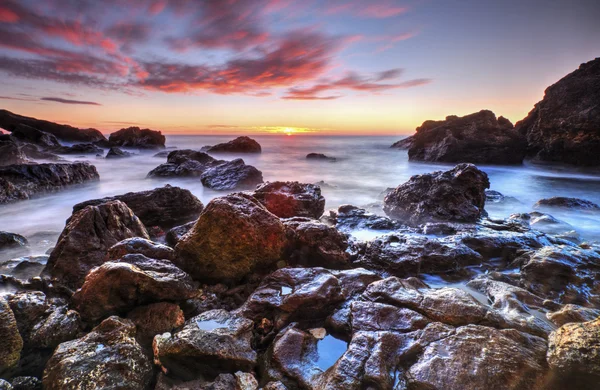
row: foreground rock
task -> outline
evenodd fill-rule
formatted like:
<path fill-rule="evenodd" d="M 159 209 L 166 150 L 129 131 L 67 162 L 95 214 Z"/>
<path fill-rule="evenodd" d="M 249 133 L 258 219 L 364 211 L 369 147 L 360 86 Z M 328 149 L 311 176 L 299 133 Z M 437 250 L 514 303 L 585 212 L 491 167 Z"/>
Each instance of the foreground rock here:
<path fill-rule="evenodd" d="M 300 218 L 294 218 L 284 222 L 287 230 L 287 234 L 289 243 L 286 249 L 286 256 L 292 264 L 307 266 L 320 266 L 332 269 L 344 269 L 350 267 L 350 256 L 347 251 L 348 247 L 348 240 L 345 234 L 339 231 L 334 227 L 308 219 Z"/>
<path fill-rule="evenodd" d="M 190 277 L 167 260 L 150 259 L 140 254 L 129 254 L 116 261 L 107 262 L 89 272 L 82 287 L 73 296 L 73 303 L 84 319 L 91 321 L 97 320 L 112 314 L 123 314 L 141 305 L 163 301 L 176 302 L 195 297 L 197 293 L 197 287 Z"/>
<path fill-rule="evenodd" d="M 129 127 L 110 134 L 108 142 L 113 146 L 147 149 L 153 149 L 164 148 L 166 139 L 164 135 L 161 132 L 148 129 L 141 129 L 138 127 Z"/>
<path fill-rule="evenodd" d="M 4 298 L 0 297 L 0 333 L 2 336 L 0 339 L 0 375 L 6 374 L 4 372 L 17 364 L 19 360 L 21 351 L 23 347 L 23 341 L 20 334 L 15 317 L 13 312 Z"/>
<path fill-rule="evenodd" d="M 262 172 L 250 165 L 246 165 L 243 159 L 236 159 L 231 161 L 225 162 L 208 169 L 202 173 L 201 178 L 202 184 L 207 187 L 216 190 L 250 189 L 263 182 Z"/>
<path fill-rule="evenodd" d="M 311 184 L 307 184 L 296 182 L 278 182 L 268 182 L 260 186 L 254 191 L 253 196 L 267 208 L 272 213 L 281 218 L 301 217 L 305 217 L 317 219 L 323 214 L 325 205 L 325 199 L 321 194 L 321 190 L 319 186 Z"/>
<path fill-rule="evenodd" d="M 443 121 L 426 121 L 416 129 L 416 134 L 392 146 L 408 148 L 409 160 L 461 163 L 461 162 L 487 164 L 521 164 L 524 158 L 526 145 L 525 138 L 521 134 L 514 130 L 512 123 L 507 119 L 503 117 L 496 118 L 495 114 L 487 109 L 463 117 L 449 116 Z"/>
<path fill-rule="evenodd" d="M 93 205 L 95 206 L 114 201 L 120 201 L 126 204 L 133 212 L 144 224 L 148 228 L 156 226 L 165 229 L 190 221 L 195 220 L 203 210 L 204 206 L 201 201 L 192 194 L 189 190 L 168 185 L 151 190 L 138 192 L 132 192 L 116 196 L 86 201 L 75 205 L 72 212 L 76 212 L 88 206 Z"/>
<path fill-rule="evenodd" d="M 94 142 L 107 141 L 102 133 L 95 129 L 80 129 L 66 125 L 62 125 L 47 121 L 19 115 L 13 113 L 6 110 L 0 110 L 0 127 L 12 132 L 20 125 L 25 125 L 53 135 L 60 140 L 71 142 Z"/>
<path fill-rule="evenodd" d="M 597 103 L 600 99 L 600 57 L 583 64 L 576 70 L 546 89 L 544 99 L 538 102 L 526 118 L 516 124 L 517 130 L 527 138 L 528 148 L 527 155 L 535 160 L 557 162 L 586 166 L 593 166 L 600 165 L 600 110 Z"/>
<path fill-rule="evenodd" d="M 159 166 L 148 173 L 147 177 L 192 177 L 199 176 L 205 171 L 210 168 L 226 162 L 222 160 L 217 160 L 205 153 L 187 149 L 185 150 L 179 150 L 168 153 L 167 162 Z"/>
<path fill-rule="evenodd" d="M 218 282 L 239 280 L 255 270 L 272 266 L 281 258 L 286 242 L 285 228 L 279 219 L 252 197 L 241 193 L 213 199 L 207 206 L 190 232 L 181 239 L 176 247 L 176 264 L 197 280 Z"/>
<path fill-rule="evenodd" d="M 207 152 L 212 153 L 218 152 L 237 153 L 261 153 L 261 147 L 259 143 L 251 138 L 246 136 L 242 136 L 235 139 L 226 143 L 218 144 L 207 149 Z"/>
<path fill-rule="evenodd" d="M 472 164 L 460 164 L 446 172 L 439 171 L 433 173 L 413 176 L 409 181 L 399 186 L 387 195 L 384 200 L 384 210 L 387 215 L 413 225 L 434 221 L 476 222 L 483 213 L 486 196 L 485 191 L 490 185 L 487 175 Z"/>
<path fill-rule="evenodd" d="M 136 327 L 131 321 L 121 319 L 117 317 L 110 317 L 82 338 L 60 344 L 49 361 L 44 372 L 43 381 L 44 389 L 52 390 L 106 388 L 133 389 L 144 389 L 148 387 L 152 379 L 152 363 L 135 339 Z"/>
<path fill-rule="evenodd" d="M 48 260 L 44 274 L 56 279 L 62 284 L 74 289 L 82 285 L 86 274 L 91 269 L 105 262 L 107 250 L 117 243 L 127 238 L 138 237 L 149 239 L 148 233 L 140 221 L 126 205 L 119 201 L 112 201 L 95 206 L 88 206 L 74 213 L 69 220 Z"/>
<path fill-rule="evenodd" d="M 256 365 L 257 353 L 251 348 L 251 341 L 253 324 L 250 320 L 223 310 L 215 310 L 206 312 L 187 321 L 183 329 L 174 334 L 166 333 L 155 337 L 153 345 L 155 360 L 167 372 L 185 380 L 196 379 L 202 375 L 215 376 L 221 373 L 232 373 L 238 371 L 249 371 Z"/>
<path fill-rule="evenodd" d="M 534 208 L 553 208 L 573 210 L 582 211 L 600 211 L 600 206 L 590 201 L 582 199 L 565 197 L 551 197 L 553 198 L 542 199 L 535 203 Z"/>
<path fill-rule="evenodd" d="M 36 194 L 43 192 L 60 190 L 69 185 L 78 184 L 93 180 L 99 180 L 99 175 L 94 166 L 87 163 L 77 162 L 73 163 L 53 163 L 29 165 L 13 165 L 0 168 L 0 204 L 20 200 L 27 199 Z"/>

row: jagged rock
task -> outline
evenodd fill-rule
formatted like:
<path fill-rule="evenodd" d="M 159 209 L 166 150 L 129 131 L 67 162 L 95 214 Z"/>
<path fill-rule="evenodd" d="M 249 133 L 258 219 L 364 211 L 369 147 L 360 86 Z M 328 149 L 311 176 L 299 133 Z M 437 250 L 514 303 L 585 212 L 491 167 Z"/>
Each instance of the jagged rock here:
<path fill-rule="evenodd" d="M 323 213 L 325 205 L 325 198 L 321 195 L 321 191 L 320 187 L 312 184 L 307 184 L 296 182 L 285 182 L 278 181 L 274 182 L 268 182 L 257 187 L 252 195 L 267 208 L 272 213 L 281 218 L 304 217 L 319 219 Z"/>
<path fill-rule="evenodd" d="M 548 342 L 547 360 L 550 367 L 557 371 L 562 378 L 565 388 L 591 388 L 596 387 L 600 378 L 600 317 L 595 320 L 583 323 L 571 323 L 564 325 L 550 335 Z"/>
<path fill-rule="evenodd" d="M 226 162 L 223 160 L 217 160 L 205 153 L 192 150 L 186 149 L 184 150 L 178 150 L 168 153 L 167 159 L 167 163 L 162 164 L 157 167 L 148 173 L 147 177 L 192 177 L 199 176 L 205 171 L 210 168 Z"/>
<path fill-rule="evenodd" d="M 240 159 L 236 159 L 215 166 L 204 171 L 201 176 L 201 180 L 203 185 L 214 190 L 250 189 L 263 182 L 262 172 L 257 169 L 253 166 L 245 164 L 244 160 Z"/>
<path fill-rule="evenodd" d="M 350 232 L 356 230 L 368 229 L 375 230 L 394 230 L 400 228 L 401 224 L 387 217 L 378 215 L 368 212 L 364 209 L 351 205 L 341 205 L 338 209 L 335 215 L 331 212 L 329 217 L 332 218 L 337 229 L 346 232 Z"/>
<path fill-rule="evenodd" d="M 443 121 L 426 121 L 416 129 L 416 134 L 409 138 L 393 145 L 393 147 L 399 147 L 408 148 L 409 160 L 414 160 L 438 162 L 465 163 L 498 164 L 521 164 L 524 158 L 526 145 L 525 137 L 515 130 L 511 122 L 503 117 L 496 118 L 495 114 L 487 109 L 463 117 L 449 116 Z"/>
<path fill-rule="evenodd" d="M 574 210 L 583 211 L 600 211 L 600 206 L 590 201 L 582 199 L 565 197 L 551 197 L 553 198 L 542 199 L 535 203 L 533 207 L 536 208 L 553 208 Z"/>
<path fill-rule="evenodd" d="M 105 262 L 107 250 L 117 243 L 127 238 L 138 237 L 149 239 L 147 231 L 140 221 L 124 203 L 119 201 L 112 201 L 95 206 L 88 206 L 74 213 L 69 220 L 49 258 L 45 269 L 44 274 L 56 279 L 61 283 L 71 288 L 76 288 L 80 286 L 89 270 Z"/>
<path fill-rule="evenodd" d="M 45 147 L 49 147 L 60 146 L 60 143 L 57 138 L 53 134 L 47 133 L 25 124 L 19 124 L 12 130 L 11 135 L 16 138 L 22 141 L 38 145 Z"/>
<path fill-rule="evenodd" d="M 600 165 L 600 112 L 598 105 L 600 98 L 600 57 L 581 65 L 576 70 L 546 89 L 544 98 L 534 106 L 526 118 L 516 124 L 516 129 L 527 138 L 528 148 L 527 152 L 528 156 L 536 160 L 558 162 L 586 166 Z"/>
<path fill-rule="evenodd" d="M 129 127 L 110 134 L 108 141 L 112 146 L 128 147 L 132 147 L 146 149 L 151 149 L 164 148 L 166 139 L 164 135 L 161 132 L 148 129 L 141 129 L 138 127 Z"/>
<path fill-rule="evenodd" d="M 384 198 L 384 210 L 387 215 L 414 225 L 437 220 L 444 221 L 475 222 L 483 214 L 485 201 L 485 189 L 489 188 L 489 181 L 487 175 L 472 164 L 460 164 L 446 172 L 439 171 L 433 173 L 413 176 L 409 181 L 399 186 Z"/>
<path fill-rule="evenodd" d="M 171 261 L 174 259 L 174 250 L 167 246 L 139 237 L 132 237 L 124 240 L 114 245 L 108 250 L 107 257 L 108 260 L 118 260 L 128 254 L 141 254 L 149 258 L 156 259 L 163 259 Z"/>
<path fill-rule="evenodd" d="M 212 153 L 218 152 L 237 153 L 261 153 L 261 147 L 259 143 L 252 139 L 246 136 L 241 136 L 231 141 L 224 143 L 218 144 L 207 149 L 207 152 Z"/>
<path fill-rule="evenodd" d="M 13 165 L 5 167 L 0 167 L 0 204 L 19 200 L 28 199 L 35 194 L 48 191 L 56 191 L 62 189 L 68 185 L 77 184 L 92 180 L 98 180 L 99 176 L 94 166 L 87 163 L 79 162 L 62 164 L 54 163 L 27 165 Z"/>
<path fill-rule="evenodd" d="M 63 158 L 53 153 L 44 150 L 40 150 L 37 145 L 29 144 L 24 145 L 20 146 L 22 153 L 29 159 L 37 160 L 60 161 L 65 161 Z"/>
<path fill-rule="evenodd" d="M 73 207 L 73 211 L 76 212 L 88 206 L 92 205 L 96 206 L 105 203 L 113 201 L 120 201 L 126 204 L 133 212 L 144 224 L 148 228 L 155 226 L 167 229 L 182 223 L 194 220 L 199 216 L 204 207 L 201 201 L 188 190 L 177 187 L 173 187 L 169 185 L 146 191 L 136 192 L 131 192 L 121 195 L 99 199 L 90 200 L 77 204 Z"/>
<path fill-rule="evenodd" d="M 166 302 L 161 302 L 138 307 L 131 311 L 126 317 L 137 326 L 137 337 L 141 344 L 145 346 L 151 346 L 154 336 L 167 332 L 171 332 L 175 329 L 184 325 L 185 321 L 184 314 L 177 304 Z"/>
<path fill-rule="evenodd" d="M 44 388 L 49 390 L 88 389 L 96 388 L 143 389 L 148 387 L 152 379 L 152 363 L 135 339 L 136 327 L 131 321 L 121 319 L 117 317 L 110 317 L 82 338 L 60 344 L 49 361 L 44 372 L 43 381 Z"/>
<path fill-rule="evenodd" d="M 140 305 L 164 301 L 174 302 L 192 298 L 198 295 L 197 286 L 186 273 L 180 270 L 169 261 L 165 260 L 150 259 L 140 254 L 128 254 L 116 262 L 110 261 L 103 264 L 88 273 L 82 286 L 73 296 L 72 300 L 74 305 L 85 320 L 97 320 L 109 315 L 125 313 Z"/>
<path fill-rule="evenodd" d="M 170 247 L 174 248 L 184 235 L 188 233 L 192 229 L 196 222 L 196 220 L 180 226 L 177 226 L 171 229 L 166 233 L 165 240 Z"/>
<path fill-rule="evenodd" d="M 553 235 L 569 232 L 574 230 L 573 226 L 563 221 L 559 220 L 548 214 L 537 212 L 528 213 L 530 217 L 529 224 L 531 228 L 542 232 L 548 234 L 555 234 Z"/>
<path fill-rule="evenodd" d="M 307 153 L 306 159 L 311 160 L 323 160 L 333 162 L 337 161 L 338 160 L 334 157 L 330 157 L 324 154 L 318 153 L 309 153 L 308 155 Z"/>
<path fill-rule="evenodd" d="M 17 144 L 11 141 L 0 141 L 0 166 L 9 166 L 15 164 L 25 164 L 32 163 Z"/>
<path fill-rule="evenodd" d="M 3 297 L 0 297 L 0 333 L 3 337 L 0 337 L 0 375 L 4 374 L 5 371 L 13 367 L 18 363 L 23 345 L 23 341 L 19 331 L 15 317 L 10 307 Z"/>
<path fill-rule="evenodd" d="M 391 145 L 391 148 L 404 149 L 409 149 L 415 142 L 415 135 L 411 136 L 410 136 L 398 141 Z"/>
<path fill-rule="evenodd" d="M 350 326 L 352 332 L 363 331 L 386 331 L 405 332 L 417 330 L 423 328 L 431 322 L 429 319 L 414 311 L 406 308 L 400 308 L 390 305 L 372 302 L 353 301 L 350 306 L 350 317 L 351 321 Z"/>
<path fill-rule="evenodd" d="M 547 314 L 548 319 L 554 323 L 555 325 L 559 327 L 568 323 L 577 323 L 591 321 L 599 317 L 600 317 L 600 309 L 593 309 L 571 304 L 567 304 L 558 310 Z"/>
<path fill-rule="evenodd" d="M 239 280 L 257 269 L 270 267 L 280 260 L 287 242 L 284 226 L 278 218 L 266 210 L 256 199 L 244 194 L 238 193 L 211 200 L 192 229 L 179 242 L 176 247 L 176 264 L 197 280 L 218 282 Z"/>
<path fill-rule="evenodd" d="M 214 380 L 200 379 L 189 381 L 184 381 L 168 377 L 162 373 L 158 375 L 157 386 L 156 384 L 155 390 L 191 390 L 195 389 L 210 390 L 258 390 L 258 384 L 256 380 L 251 374 L 239 371 L 234 374 L 219 374 Z M 266 387 L 261 389 L 268 390 Z M 277 390 L 281 389 L 273 389 Z"/>
<path fill-rule="evenodd" d="M 123 150 L 117 147 L 111 147 L 106 156 L 107 159 L 114 158 L 121 158 L 130 157 L 134 155 L 134 154 Z"/>
<path fill-rule="evenodd" d="M 58 146 L 50 148 L 49 150 L 54 153 L 59 154 L 93 154 L 95 155 L 104 153 L 103 149 L 91 143 L 85 143 L 83 144 L 75 144 L 71 146 Z"/>
<path fill-rule="evenodd" d="M 42 384 L 41 380 L 35 377 L 29 376 L 18 376 L 20 377 L 15 377 L 11 379 L 12 390 L 43 390 Z"/>
<path fill-rule="evenodd" d="M 62 125 L 47 121 L 19 115 L 13 113 L 6 110 L 0 110 L 0 127 L 9 131 L 13 131 L 20 125 L 26 125 L 53 135 L 60 140 L 71 142 L 90 142 L 107 141 L 102 133 L 95 129 L 80 129 L 66 125 Z"/>
<path fill-rule="evenodd" d="M 223 310 L 213 310 L 201 314 L 187 321 L 182 329 L 174 334 L 167 333 L 155 336 L 153 344 L 155 363 L 163 367 L 168 373 L 185 380 L 197 379 L 201 374 L 215 376 L 221 373 L 232 373 L 239 370 L 246 371 L 250 370 L 256 365 L 257 355 L 251 346 L 251 341 L 253 324 L 250 320 Z"/>
<path fill-rule="evenodd" d="M 294 264 L 301 264 L 305 266 L 321 266 L 327 268 L 337 269 L 342 268 L 349 268 L 350 264 L 350 255 L 346 251 L 348 248 L 348 240 L 346 236 L 335 228 L 312 220 L 303 220 L 301 217 L 298 221 L 293 219 L 283 222 L 286 228 L 289 243 L 286 249 L 286 255 Z"/>

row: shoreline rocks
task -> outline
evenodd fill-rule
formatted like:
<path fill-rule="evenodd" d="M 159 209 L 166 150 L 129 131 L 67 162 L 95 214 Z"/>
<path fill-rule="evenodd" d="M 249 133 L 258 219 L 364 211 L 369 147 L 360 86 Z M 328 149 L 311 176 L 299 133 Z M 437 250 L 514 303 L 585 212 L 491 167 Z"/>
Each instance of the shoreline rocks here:
<path fill-rule="evenodd" d="M 268 209 L 272 213 L 281 218 L 301 217 L 305 217 L 317 219 L 321 217 L 324 211 L 325 205 L 325 199 L 321 194 L 321 190 L 319 186 L 311 184 L 307 184 L 296 182 L 285 182 L 278 181 L 274 182 L 268 182 L 257 187 L 252 195 Z"/>
<path fill-rule="evenodd" d="M 263 182 L 262 172 L 253 166 L 245 164 L 244 160 L 240 159 L 236 159 L 215 166 L 204 171 L 201 176 L 201 181 L 204 186 L 218 191 L 231 190 L 238 189 L 236 190 L 251 189 Z"/>

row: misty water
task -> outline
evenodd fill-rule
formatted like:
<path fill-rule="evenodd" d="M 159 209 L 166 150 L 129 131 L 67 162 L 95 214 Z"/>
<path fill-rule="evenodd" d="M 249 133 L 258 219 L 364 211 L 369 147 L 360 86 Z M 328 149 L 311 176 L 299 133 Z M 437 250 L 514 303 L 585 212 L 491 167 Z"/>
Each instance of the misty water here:
<path fill-rule="evenodd" d="M 326 199 L 326 209 L 335 208 L 342 204 L 369 206 L 382 200 L 382 191 L 407 181 L 412 175 L 449 169 L 453 164 L 440 164 L 409 162 L 406 151 L 389 148 L 399 137 L 355 137 L 287 136 L 254 136 L 262 146 L 263 152 L 257 155 L 221 154 L 215 157 L 222 159 L 242 158 L 262 171 L 265 181 L 286 180 L 314 183 L 321 182 L 322 192 Z M 62 191 L 38 196 L 29 200 L 0 206 L 0 230 L 21 234 L 30 239 L 33 254 L 42 254 L 52 247 L 76 203 L 91 199 L 150 189 L 168 184 L 187 188 L 206 204 L 211 199 L 224 194 L 203 187 L 199 178 L 181 179 L 168 178 L 146 179 L 147 173 L 167 159 L 152 156 L 158 151 L 142 151 L 129 149 L 137 156 L 120 159 L 106 159 L 93 156 L 63 156 L 67 161 L 87 160 L 97 167 L 101 180 L 68 188 Z M 579 197 L 600 204 L 600 172 L 565 167 L 526 165 L 512 167 L 480 166 L 489 176 L 492 189 L 519 200 L 505 205 L 487 204 L 486 209 L 492 218 L 504 218 L 515 212 L 529 212 L 536 201 L 542 198 L 557 196 Z M 557 218 L 569 223 L 584 239 L 595 240 L 600 234 L 600 216 L 581 212 L 565 211 L 552 214 Z M 167 136 L 167 150 L 182 149 L 199 149 L 203 146 L 231 140 L 232 136 Z M 337 158 L 336 162 L 306 160 L 305 155 L 312 152 L 321 153 Z M 9 260 L 0 254 L 0 261 Z"/>

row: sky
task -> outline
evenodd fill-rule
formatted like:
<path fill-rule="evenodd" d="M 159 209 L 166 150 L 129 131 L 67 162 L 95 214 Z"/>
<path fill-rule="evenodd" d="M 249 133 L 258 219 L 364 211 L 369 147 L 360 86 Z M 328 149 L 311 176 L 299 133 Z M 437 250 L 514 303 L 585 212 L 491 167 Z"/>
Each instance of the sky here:
<path fill-rule="evenodd" d="M 295 134 L 390 135 L 410 134 L 424 121 L 489 109 L 515 122 L 523 118 L 543 96 L 544 89 L 585 62 L 600 56 L 600 0 L 249 0 L 0 0 L 0 107 L 17 113 L 85 128 L 92 127 L 108 132 L 131 126 L 155 129 L 168 133 L 245 134 L 291 133 Z"/>

